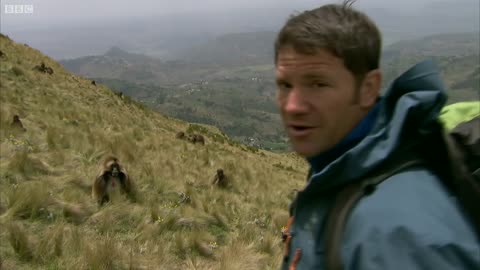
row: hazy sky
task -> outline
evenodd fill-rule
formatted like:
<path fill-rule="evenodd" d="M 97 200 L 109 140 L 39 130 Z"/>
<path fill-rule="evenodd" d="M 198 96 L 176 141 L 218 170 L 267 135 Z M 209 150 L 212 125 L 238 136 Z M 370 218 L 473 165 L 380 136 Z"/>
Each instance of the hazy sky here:
<path fill-rule="evenodd" d="M 302 9 L 315 7 L 324 3 L 338 2 L 342 0 L 261 0 L 249 1 L 226 0 L 105 0 L 1 0 L 1 21 L 8 27 L 21 25 L 25 28 L 32 28 L 48 24 L 66 24 L 76 22 L 109 21 L 120 18 L 124 19 L 154 15 L 162 15 L 178 13 L 192 13 L 197 14 L 211 12 L 224 12 L 236 10 L 276 8 L 287 9 Z M 391 0 L 358 0 L 355 5 L 359 7 L 364 6 L 395 9 L 396 11 L 403 10 L 414 10 L 429 4 L 439 2 L 449 2 L 480 1 L 478 0 L 403 0 L 399 1 Z M 10 14 L 6 9 L 6 5 L 33 5 L 33 14 Z"/>
<path fill-rule="evenodd" d="M 277 31 L 289 15 L 295 12 L 314 8 L 327 3 L 340 3 L 344 0 L 161 0 L 0 0 L 1 5 L 0 24 L 0 31 L 19 42 L 27 43 L 53 57 L 60 59 L 103 53 L 113 45 L 135 52 L 162 56 L 169 55 L 170 49 L 202 42 L 211 37 L 227 33 L 265 31 Z M 378 24 L 384 35 L 385 43 L 437 33 L 478 31 L 480 24 L 479 20 L 480 0 L 357 0 L 354 6 L 366 12 Z M 7 9 L 16 5 L 33 7 L 33 13 L 25 14 L 12 13 Z"/>

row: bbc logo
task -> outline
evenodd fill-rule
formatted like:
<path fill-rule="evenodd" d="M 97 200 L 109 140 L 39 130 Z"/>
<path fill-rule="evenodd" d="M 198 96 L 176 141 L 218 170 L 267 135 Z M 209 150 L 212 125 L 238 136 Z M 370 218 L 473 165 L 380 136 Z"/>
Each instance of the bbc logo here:
<path fill-rule="evenodd" d="M 5 5 L 5 14 L 32 14 L 33 12 L 33 5 Z"/>

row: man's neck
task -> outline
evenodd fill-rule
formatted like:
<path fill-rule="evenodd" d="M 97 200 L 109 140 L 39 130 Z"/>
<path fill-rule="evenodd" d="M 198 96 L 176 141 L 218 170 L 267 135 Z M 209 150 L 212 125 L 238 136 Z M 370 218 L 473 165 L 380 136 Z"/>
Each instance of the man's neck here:
<path fill-rule="evenodd" d="M 355 127 L 337 144 L 331 149 L 310 158 L 307 158 L 311 168 L 310 170 L 310 174 L 314 174 L 320 172 L 323 168 L 359 143 L 364 138 L 366 137 L 373 127 L 378 114 L 380 100 Z"/>

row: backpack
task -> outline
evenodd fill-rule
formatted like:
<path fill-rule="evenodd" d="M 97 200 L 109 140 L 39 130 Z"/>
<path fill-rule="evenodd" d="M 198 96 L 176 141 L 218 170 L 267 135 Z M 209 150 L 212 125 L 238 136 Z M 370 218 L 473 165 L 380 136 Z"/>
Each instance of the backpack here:
<path fill-rule="evenodd" d="M 325 265 L 327 270 L 343 270 L 340 251 L 343 233 L 349 214 L 361 198 L 370 194 L 374 191 L 376 186 L 393 175 L 412 166 L 421 164 L 430 168 L 437 173 L 442 181 L 458 199 L 474 228 L 479 239 L 480 239 L 480 185 L 480 115 L 471 120 L 461 123 L 451 130 L 447 129 L 441 121 L 437 121 L 435 131 L 428 135 L 415 153 L 399 153 L 389 160 L 371 175 L 362 180 L 347 185 L 339 192 L 332 207 L 327 216 L 325 231 L 325 243 L 326 250 Z"/>

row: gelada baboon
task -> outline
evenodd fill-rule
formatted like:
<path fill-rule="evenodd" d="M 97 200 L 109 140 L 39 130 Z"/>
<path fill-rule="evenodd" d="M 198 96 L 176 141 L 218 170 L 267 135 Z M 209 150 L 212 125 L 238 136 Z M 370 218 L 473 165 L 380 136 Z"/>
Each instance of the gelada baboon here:
<path fill-rule="evenodd" d="M 119 162 L 117 158 L 113 156 L 108 156 L 104 161 L 92 187 L 92 194 L 94 198 L 100 206 L 109 201 L 110 199 L 110 194 L 116 189 L 120 188 L 121 192 L 128 195 L 132 195 L 132 181 L 125 169 Z"/>
<path fill-rule="evenodd" d="M 203 136 L 198 134 L 196 134 L 194 135 L 195 139 L 195 142 L 193 143 L 199 143 L 203 145 L 205 144 L 205 140 Z"/>
<path fill-rule="evenodd" d="M 124 99 L 124 95 L 123 92 L 115 92 L 113 93 L 122 99 Z"/>
<path fill-rule="evenodd" d="M 26 131 L 26 130 L 23 125 L 21 121 L 19 116 L 18 115 L 14 115 L 13 118 L 13 120 L 11 124 L 11 127 L 20 131 Z"/>
<path fill-rule="evenodd" d="M 41 64 L 39 67 L 38 65 L 34 67 L 34 69 L 41 72 L 51 74 L 49 75 L 53 74 L 53 69 L 50 67 L 46 66 L 44 62 L 41 62 Z"/>
<path fill-rule="evenodd" d="M 96 84 L 95 80 L 92 80 L 91 83 L 92 85 L 96 86 Z"/>
<path fill-rule="evenodd" d="M 205 144 L 205 140 L 203 136 L 198 134 L 190 134 L 189 136 L 188 134 L 187 140 L 195 144 L 198 143 L 202 144 L 203 145 Z"/>
<path fill-rule="evenodd" d="M 184 139 L 185 137 L 185 133 L 181 131 L 177 133 L 176 136 L 177 139 Z"/>
<path fill-rule="evenodd" d="M 216 185 L 216 186 L 224 188 L 228 186 L 228 180 L 224 173 L 223 169 L 217 169 L 217 171 L 212 182 L 212 185 Z"/>
<path fill-rule="evenodd" d="M 46 68 L 45 72 L 51 75 L 52 74 L 54 73 L 52 68 L 50 67 L 46 67 Z"/>

